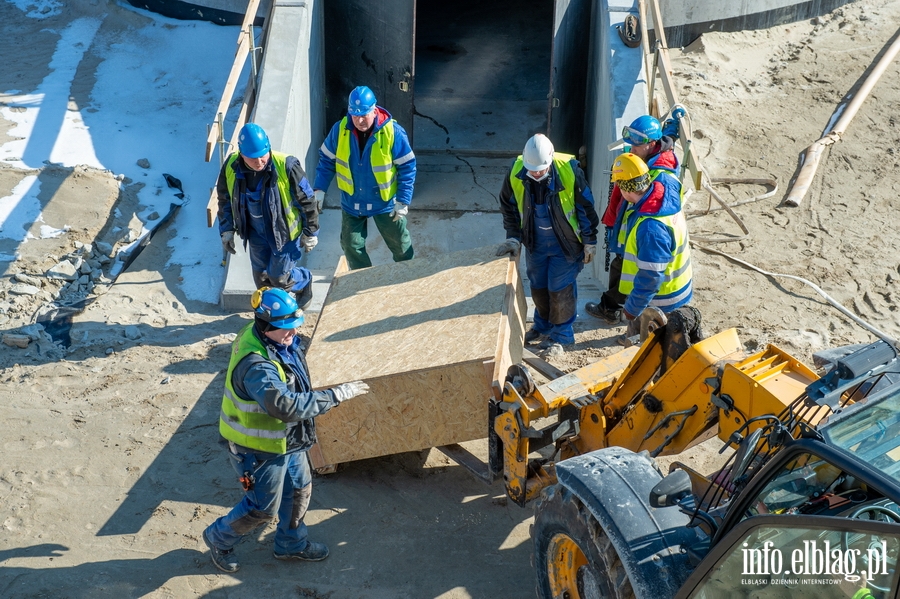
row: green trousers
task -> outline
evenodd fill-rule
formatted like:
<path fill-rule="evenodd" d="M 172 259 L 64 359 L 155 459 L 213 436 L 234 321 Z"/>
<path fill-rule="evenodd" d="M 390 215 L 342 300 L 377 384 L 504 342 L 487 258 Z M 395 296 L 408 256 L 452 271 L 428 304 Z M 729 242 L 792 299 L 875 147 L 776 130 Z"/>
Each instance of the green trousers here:
<path fill-rule="evenodd" d="M 342 210 L 341 245 L 348 263 L 348 267 L 352 270 L 373 266 L 366 250 L 366 241 L 368 233 L 367 221 L 369 217 L 355 217 Z M 414 253 L 409 232 L 406 226 L 407 218 L 402 216 L 396 223 L 389 212 L 372 216 L 375 224 L 392 254 L 395 262 L 409 260 L 413 258 Z"/>

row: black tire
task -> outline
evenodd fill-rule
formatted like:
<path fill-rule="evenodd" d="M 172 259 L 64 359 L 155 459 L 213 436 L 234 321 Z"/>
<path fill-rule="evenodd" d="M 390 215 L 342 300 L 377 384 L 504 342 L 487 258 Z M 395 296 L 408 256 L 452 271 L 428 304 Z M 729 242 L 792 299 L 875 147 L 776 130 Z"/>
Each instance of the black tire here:
<path fill-rule="evenodd" d="M 535 567 L 537 575 L 537 596 L 542 599 L 554 599 L 560 597 L 571 599 L 635 599 L 635 594 L 618 553 L 599 523 L 577 497 L 567 489 L 557 484 L 546 489 L 535 507 L 535 520 L 533 528 Z"/>

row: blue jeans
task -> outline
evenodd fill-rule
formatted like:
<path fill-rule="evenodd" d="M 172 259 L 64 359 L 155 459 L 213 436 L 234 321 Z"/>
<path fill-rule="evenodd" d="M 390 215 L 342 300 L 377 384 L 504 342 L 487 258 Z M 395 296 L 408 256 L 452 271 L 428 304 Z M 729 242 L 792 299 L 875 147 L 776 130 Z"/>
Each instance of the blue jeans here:
<path fill-rule="evenodd" d="M 311 279 L 311 275 L 305 267 L 295 267 L 296 262 L 302 257 L 302 251 L 295 247 L 295 242 L 290 240 L 280 253 L 272 250 L 266 238 L 251 227 L 248 234 L 248 250 L 254 282 L 258 288 L 265 286 L 277 287 L 290 290 L 298 281 L 296 275 L 292 275 L 292 270 L 306 271 L 307 280 Z"/>
<path fill-rule="evenodd" d="M 234 469 L 241 477 L 246 470 L 252 472 L 255 478 L 254 489 L 246 491 L 242 500 L 226 515 L 219 518 L 206 529 L 207 538 L 219 549 L 227 550 L 235 546 L 245 534 L 270 521 L 277 515 L 278 519 L 274 543 L 274 553 L 285 554 L 303 551 L 308 543 L 308 530 L 303 520 L 308 507 L 312 482 L 310 468 L 306 452 L 293 452 L 260 462 L 256 454 L 235 453 L 229 450 L 228 455 Z"/>
<path fill-rule="evenodd" d="M 534 296 L 542 289 L 547 294 L 549 303 L 549 313 L 542 317 L 537 300 L 534 314 L 533 329 L 542 334 L 548 335 L 551 340 L 563 344 L 575 343 L 573 325 L 577 315 L 574 309 L 568 312 L 572 315 L 561 322 L 552 322 L 550 316 L 557 311 L 553 304 L 563 298 L 567 301 L 577 302 L 577 277 L 585 265 L 581 259 L 570 263 L 560 251 L 550 254 L 540 250 L 526 253 L 527 263 L 526 273 Z"/>

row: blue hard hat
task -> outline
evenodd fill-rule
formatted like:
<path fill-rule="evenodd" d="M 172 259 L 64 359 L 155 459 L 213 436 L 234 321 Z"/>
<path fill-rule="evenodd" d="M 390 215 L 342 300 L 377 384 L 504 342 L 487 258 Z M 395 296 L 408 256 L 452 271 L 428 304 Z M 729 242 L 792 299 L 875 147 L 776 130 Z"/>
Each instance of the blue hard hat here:
<path fill-rule="evenodd" d="M 263 156 L 270 151 L 271 148 L 269 140 L 264 130 L 258 125 L 254 123 L 248 123 L 243 126 L 239 134 L 238 146 L 240 154 L 247 158 L 258 158 Z"/>
<path fill-rule="evenodd" d="M 257 293 L 251 300 L 251 306 L 258 301 L 254 308 L 256 317 L 276 328 L 285 329 L 291 329 L 301 326 L 304 321 L 304 316 L 293 295 L 280 288 L 268 288 L 259 293 L 257 301 Z"/>
<path fill-rule="evenodd" d="M 371 89 L 366 86 L 358 86 L 350 93 L 348 103 L 348 114 L 352 116 L 364 116 L 373 110 L 376 105 L 376 99 L 374 94 Z"/>
<path fill-rule="evenodd" d="M 650 115 L 644 115 L 634 120 L 631 124 L 623 129 L 622 136 L 624 140 L 632 145 L 641 145 L 660 140 L 662 136 L 662 128 L 659 120 Z"/>

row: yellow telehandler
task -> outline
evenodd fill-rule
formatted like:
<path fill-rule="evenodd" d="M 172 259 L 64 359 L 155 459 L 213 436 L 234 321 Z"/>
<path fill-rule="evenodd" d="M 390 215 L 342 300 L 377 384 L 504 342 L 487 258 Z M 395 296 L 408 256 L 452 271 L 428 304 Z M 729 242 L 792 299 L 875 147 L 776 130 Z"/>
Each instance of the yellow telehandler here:
<path fill-rule="evenodd" d="M 832 597 L 863 599 L 899 596 L 896 564 L 900 550 L 900 372 L 895 345 L 885 340 L 822 353 L 823 376 L 774 345 L 748 355 L 733 329 L 702 339 L 699 311 L 686 306 L 662 318 L 651 310 L 642 315 L 643 343 L 538 386 L 526 365 L 513 365 L 507 374 L 502 401 L 491 402 L 488 476 L 503 476 L 509 497 L 521 506 L 536 498 L 532 532 L 538 596 L 545 599 L 633 598 Z M 653 458 L 678 453 L 717 432 L 720 439 L 737 448 L 721 470 L 703 474 L 676 462 L 665 476 Z"/>

